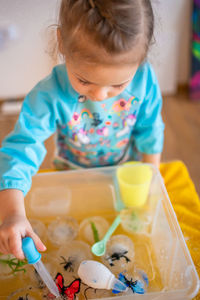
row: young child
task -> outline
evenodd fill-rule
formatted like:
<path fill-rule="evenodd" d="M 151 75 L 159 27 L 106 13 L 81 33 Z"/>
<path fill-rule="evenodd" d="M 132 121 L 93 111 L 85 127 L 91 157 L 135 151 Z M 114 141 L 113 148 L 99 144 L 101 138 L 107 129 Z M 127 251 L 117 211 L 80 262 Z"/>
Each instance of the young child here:
<path fill-rule="evenodd" d="M 148 162 L 159 166 L 163 143 L 163 133 L 164 127 L 161 117 L 161 110 L 162 100 L 157 80 L 150 64 L 145 59 L 153 34 L 154 20 L 150 0 L 62 0 L 59 17 L 59 25 L 57 31 L 59 49 L 65 60 L 65 64 L 57 65 L 48 77 L 38 83 L 25 98 L 20 115 L 13 132 L 4 140 L 0 153 L 0 218 L 2 222 L 0 229 L 0 252 L 13 254 L 20 259 L 24 258 L 21 246 L 21 239 L 26 236 L 32 237 L 39 251 L 45 251 L 45 246 L 33 231 L 26 217 L 24 205 L 24 198 L 31 186 L 31 178 L 37 171 L 46 153 L 44 142 L 52 133 L 57 132 L 57 156 L 56 163 L 65 167 L 92 167 L 114 165 L 130 160 L 136 159 L 139 152 L 143 162 Z"/>

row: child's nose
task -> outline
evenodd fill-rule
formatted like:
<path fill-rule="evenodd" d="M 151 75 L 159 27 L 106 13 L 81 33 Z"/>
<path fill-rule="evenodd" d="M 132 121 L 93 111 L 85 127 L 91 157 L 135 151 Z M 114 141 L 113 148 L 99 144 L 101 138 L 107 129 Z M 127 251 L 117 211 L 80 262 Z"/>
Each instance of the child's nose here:
<path fill-rule="evenodd" d="M 106 99 L 107 97 L 108 99 L 108 88 L 104 87 L 105 88 L 97 87 L 95 88 L 91 91 L 91 96 L 92 100 L 101 101 Z"/>

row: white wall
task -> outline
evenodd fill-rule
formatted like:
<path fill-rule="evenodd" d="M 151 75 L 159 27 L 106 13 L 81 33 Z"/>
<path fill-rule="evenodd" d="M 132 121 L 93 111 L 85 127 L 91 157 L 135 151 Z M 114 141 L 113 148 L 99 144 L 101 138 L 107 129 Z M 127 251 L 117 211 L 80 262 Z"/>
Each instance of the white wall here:
<path fill-rule="evenodd" d="M 55 62 L 50 57 L 46 52 L 49 47 L 46 35 L 48 26 L 55 23 L 60 0 L 0 0 L 0 30 L 12 25 L 16 28 L 16 38 L 9 42 L 5 43 L 4 47 L 0 47 L 0 98 L 7 97 L 14 97 L 26 94 L 36 83 L 50 72 Z M 189 51 L 190 29 L 190 19 L 191 1 L 187 0 L 152 0 L 155 9 L 156 19 L 156 45 L 154 45 L 150 54 L 150 59 L 154 66 L 163 92 L 166 93 L 174 93 L 178 83 L 183 83 L 187 82 L 189 75 Z"/>
<path fill-rule="evenodd" d="M 48 48 L 48 39 L 46 36 L 48 25 L 55 24 L 56 18 L 57 4 L 57 0 L 0 0 L 0 30 L 9 27 L 10 25 L 15 27 L 17 36 L 15 40 L 5 42 L 0 49 L 0 98 L 20 96 L 26 94 L 36 83 L 50 72 L 54 63 L 50 56 L 46 52 Z"/>
<path fill-rule="evenodd" d="M 158 77 L 162 92 L 168 94 L 172 94 L 176 92 L 177 86 L 179 84 L 184 84 L 188 82 L 190 70 L 190 59 L 191 17 L 192 1 L 186 0 L 152 0 L 155 14 L 155 38 L 156 42 L 149 55 L 151 61 L 154 67 Z"/>

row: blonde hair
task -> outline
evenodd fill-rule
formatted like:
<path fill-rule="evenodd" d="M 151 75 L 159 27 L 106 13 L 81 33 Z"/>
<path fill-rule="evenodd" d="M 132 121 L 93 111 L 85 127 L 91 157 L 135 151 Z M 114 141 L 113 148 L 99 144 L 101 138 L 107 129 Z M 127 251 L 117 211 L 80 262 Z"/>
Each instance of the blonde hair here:
<path fill-rule="evenodd" d="M 154 26 L 154 18 L 150 0 L 62 0 L 60 8 L 59 19 L 59 27 L 62 46 L 64 52 L 69 54 L 78 53 L 89 60 L 100 60 L 94 52 L 92 57 L 85 52 L 85 47 L 80 43 L 84 40 L 88 43 L 94 44 L 102 49 L 111 56 L 122 54 L 131 50 L 139 43 L 141 44 L 141 52 L 142 60 L 146 55 L 152 39 Z"/>

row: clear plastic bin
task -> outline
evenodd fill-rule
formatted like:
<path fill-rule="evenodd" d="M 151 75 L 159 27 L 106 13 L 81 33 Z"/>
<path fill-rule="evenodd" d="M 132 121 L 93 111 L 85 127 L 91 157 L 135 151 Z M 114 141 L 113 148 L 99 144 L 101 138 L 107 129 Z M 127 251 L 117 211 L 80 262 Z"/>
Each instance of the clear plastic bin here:
<path fill-rule="evenodd" d="M 139 227 L 135 230 L 125 232 L 133 241 L 135 253 L 134 260 L 134 264 L 138 269 L 142 269 L 147 273 L 149 280 L 149 287 L 146 294 L 142 295 L 134 294 L 126 296 L 115 296 L 115 298 L 132 299 L 182 299 L 191 299 L 198 293 L 199 287 L 199 279 L 195 268 L 167 193 L 161 176 L 159 172 L 155 167 L 150 165 L 153 174 L 147 201 L 140 212 L 143 216 L 143 211 L 148 216 L 146 225 Z M 39 174 L 34 177 L 31 190 L 27 196 L 25 201 L 28 217 L 32 219 L 37 219 L 47 224 L 59 217 L 71 216 L 77 220 L 80 224 L 85 218 L 97 216 L 104 217 L 110 224 L 121 208 L 121 203 L 119 203 L 119 191 L 116 190 L 116 172 L 118 167 L 107 167 L 103 168 L 87 169 L 81 170 L 44 173 Z M 114 234 L 124 234 L 124 227 L 120 225 Z"/>

